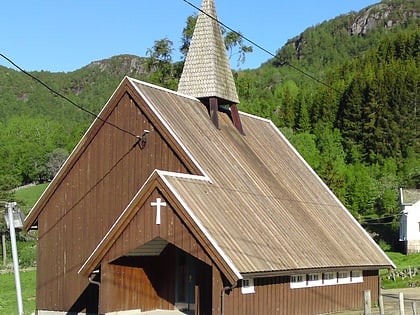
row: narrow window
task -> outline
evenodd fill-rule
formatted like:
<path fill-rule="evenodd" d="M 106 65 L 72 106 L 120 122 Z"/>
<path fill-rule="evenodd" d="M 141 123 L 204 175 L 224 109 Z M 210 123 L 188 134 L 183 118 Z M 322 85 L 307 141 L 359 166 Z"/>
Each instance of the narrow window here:
<path fill-rule="evenodd" d="M 242 279 L 242 286 L 241 290 L 242 294 L 246 294 L 255 293 L 254 283 L 254 279 L 250 278 L 246 278 Z"/>
<path fill-rule="evenodd" d="M 345 283 L 350 283 L 350 272 L 348 271 L 342 271 L 338 272 L 338 283 L 342 284 Z"/>
<path fill-rule="evenodd" d="M 293 288 L 301 288 L 306 286 L 306 275 L 301 274 L 299 275 L 292 275 L 290 279 L 290 287 Z"/>
<path fill-rule="evenodd" d="M 322 285 L 322 274 L 317 273 L 315 274 L 308 274 L 308 286 L 318 286 Z"/>
<path fill-rule="evenodd" d="M 351 282 L 354 283 L 359 283 L 363 282 L 363 274 L 361 270 L 355 270 L 351 271 Z"/>
<path fill-rule="evenodd" d="M 323 284 L 326 285 L 332 285 L 337 283 L 337 276 L 335 272 L 326 272 L 328 273 L 324 273 L 323 278 Z"/>

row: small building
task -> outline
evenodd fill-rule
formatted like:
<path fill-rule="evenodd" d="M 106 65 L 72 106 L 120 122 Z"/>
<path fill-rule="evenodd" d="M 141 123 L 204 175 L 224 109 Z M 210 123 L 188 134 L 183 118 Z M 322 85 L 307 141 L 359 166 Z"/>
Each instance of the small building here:
<path fill-rule="evenodd" d="M 406 189 L 400 188 L 400 202 L 401 206 L 400 221 L 400 236 L 399 240 L 401 241 L 403 245 L 402 247 L 405 254 L 416 253 L 420 252 L 420 189 Z"/>
<path fill-rule="evenodd" d="M 395 267 L 391 261 L 293 147 L 271 121 L 238 111 L 239 101 L 217 18 L 213 0 L 204 0 L 196 27 L 177 92 L 126 77 L 119 86 L 26 218 L 24 230 L 38 228 L 37 287 L 36 307 L 38 315 L 83 313 L 98 314 L 140 314 L 145 311 L 164 310 L 198 315 L 317 314 L 363 307 L 363 291 L 370 290 L 372 298 L 377 301 L 380 287 L 379 269 Z"/>

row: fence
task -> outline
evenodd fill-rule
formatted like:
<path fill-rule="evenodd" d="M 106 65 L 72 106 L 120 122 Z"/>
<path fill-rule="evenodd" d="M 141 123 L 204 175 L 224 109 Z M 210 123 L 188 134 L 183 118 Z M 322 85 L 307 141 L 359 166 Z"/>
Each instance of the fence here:
<path fill-rule="evenodd" d="M 380 315 L 418 315 L 418 306 L 420 306 L 420 289 L 415 292 L 412 291 L 407 298 L 404 298 L 404 292 L 397 292 L 394 290 L 387 290 L 387 293 L 380 294 L 379 299 L 379 311 L 378 309 Z M 370 291 L 364 291 L 364 315 L 371 315 L 378 314 L 378 311 L 372 312 Z"/>

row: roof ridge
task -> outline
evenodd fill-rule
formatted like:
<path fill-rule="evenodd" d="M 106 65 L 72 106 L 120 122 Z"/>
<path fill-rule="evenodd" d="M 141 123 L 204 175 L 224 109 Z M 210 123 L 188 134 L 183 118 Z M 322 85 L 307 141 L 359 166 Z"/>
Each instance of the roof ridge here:
<path fill-rule="evenodd" d="M 128 76 L 124 77 L 128 79 L 128 80 L 137 84 L 139 84 L 152 88 L 156 88 L 154 89 L 160 90 L 173 94 L 183 97 L 193 100 L 197 101 L 199 100 L 195 97 L 188 94 L 185 94 L 181 92 L 172 90 L 168 88 L 157 85 L 144 81 Z"/>

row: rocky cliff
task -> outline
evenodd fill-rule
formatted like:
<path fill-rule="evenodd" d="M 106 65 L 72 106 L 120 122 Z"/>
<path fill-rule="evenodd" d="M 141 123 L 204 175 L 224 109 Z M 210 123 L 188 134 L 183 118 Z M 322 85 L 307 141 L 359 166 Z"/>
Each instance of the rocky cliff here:
<path fill-rule="evenodd" d="M 377 27 L 391 28 L 405 22 L 411 18 L 420 18 L 420 10 L 416 9 L 415 2 L 417 1 L 403 1 L 399 2 L 395 1 L 384 1 L 380 3 L 369 7 L 359 12 L 349 28 L 349 33 L 352 35 L 365 35 L 371 30 Z"/>

